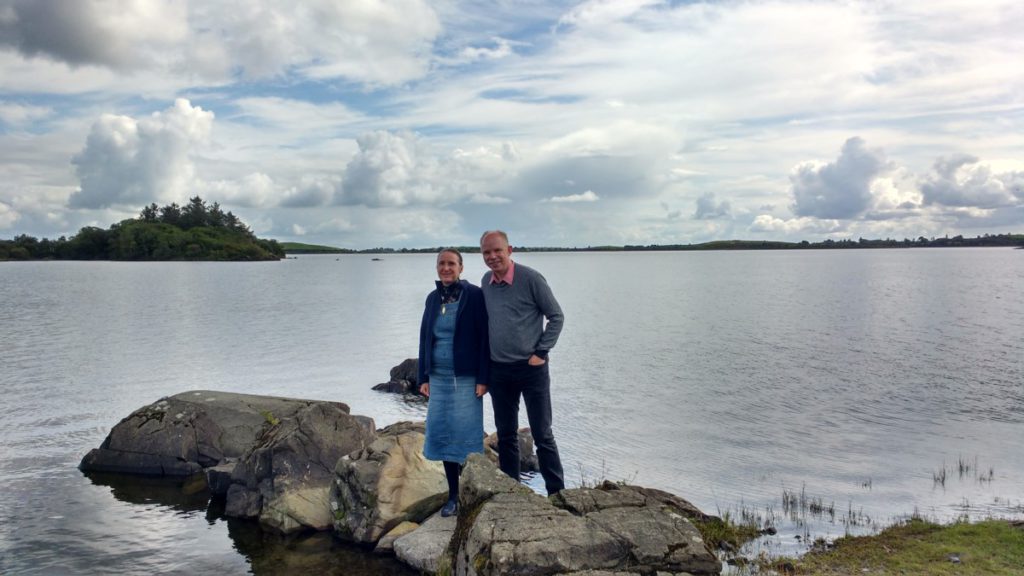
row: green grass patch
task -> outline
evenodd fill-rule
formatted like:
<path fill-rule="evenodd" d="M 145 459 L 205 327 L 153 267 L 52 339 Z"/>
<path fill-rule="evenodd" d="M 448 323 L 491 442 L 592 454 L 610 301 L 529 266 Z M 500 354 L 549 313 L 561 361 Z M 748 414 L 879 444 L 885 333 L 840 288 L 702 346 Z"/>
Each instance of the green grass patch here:
<path fill-rule="evenodd" d="M 702 538 L 711 550 L 723 549 L 737 551 L 744 544 L 762 535 L 762 531 L 756 521 L 746 517 L 741 522 L 736 522 L 728 510 L 719 517 L 710 517 L 706 519 L 691 519 L 691 521 L 701 534 Z"/>
<path fill-rule="evenodd" d="M 885 529 L 875 536 L 848 536 L 837 539 L 829 549 L 811 551 L 799 559 L 783 558 L 774 560 L 761 567 L 786 574 L 871 575 L 918 575 L 1024 575 L 1024 527 L 1011 525 L 1007 520 L 991 520 L 975 523 L 958 523 L 942 525 L 918 519 L 914 519 Z"/>
<path fill-rule="evenodd" d="M 280 423 L 280 419 L 274 416 L 271 411 L 267 410 L 263 410 L 259 412 L 271 426 L 276 426 Z"/>

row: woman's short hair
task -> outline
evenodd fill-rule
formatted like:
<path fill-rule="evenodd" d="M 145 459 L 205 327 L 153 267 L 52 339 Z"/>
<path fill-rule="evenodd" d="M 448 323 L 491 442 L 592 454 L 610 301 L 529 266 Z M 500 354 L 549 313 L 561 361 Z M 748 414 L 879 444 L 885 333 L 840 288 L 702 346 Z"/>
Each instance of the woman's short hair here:
<path fill-rule="evenodd" d="M 438 252 L 438 256 L 443 253 L 447 252 L 455 254 L 458 259 L 460 265 L 464 264 L 463 263 L 463 258 L 461 254 L 458 249 L 454 248 L 443 248 Z"/>

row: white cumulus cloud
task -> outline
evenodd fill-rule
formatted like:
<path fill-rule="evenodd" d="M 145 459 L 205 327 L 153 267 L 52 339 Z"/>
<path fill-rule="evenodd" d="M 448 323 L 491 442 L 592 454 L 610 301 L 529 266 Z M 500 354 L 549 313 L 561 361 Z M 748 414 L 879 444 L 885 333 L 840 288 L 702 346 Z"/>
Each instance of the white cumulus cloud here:
<path fill-rule="evenodd" d="M 750 232 L 761 232 L 788 235 L 799 233 L 810 234 L 825 234 L 843 231 L 844 227 L 837 219 L 820 219 L 808 217 L 804 217 L 789 219 L 783 219 L 770 215 L 762 214 L 757 216 L 749 227 Z"/>
<path fill-rule="evenodd" d="M 26 105 L 7 102 L 0 102 L 0 122 L 13 126 L 18 126 L 43 119 L 47 118 L 53 114 L 52 108 L 44 106 Z"/>
<path fill-rule="evenodd" d="M 321 206 L 328 204 L 336 194 L 337 186 L 335 182 L 325 179 L 306 179 L 300 186 L 289 190 L 280 202 L 280 206 L 296 208 Z"/>
<path fill-rule="evenodd" d="M 200 184 L 206 197 L 215 198 L 222 203 L 236 206 L 251 207 L 267 207 L 277 203 L 277 187 L 274 181 L 269 175 L 259 172 L 253 172 L 236 181 L 230 180 L 222 180 Z"/>
<path fill-rule="evenodd" d="M 393 133 L 385 131 L 377 131 L 361 135 L 357 140 L 359 151 L 347 165 L 342 185 L 341 204 L 363 204 L 369 206 L 401 206 L 413 203 L 431 203 L 441 199 L 443 193 L 436 183 L 439 167 L 438 161 L 426 148 L 416 135 L 408 132 Z"/>
<path fill-rule="evenodd" d="M 158 51 L 188 39 L 187 6 L 184 2 L 129 0 L 77 0 L 70 2 L 59 0 L 6 0 L 0 3 L 0 46 L 8 46 L 29 57 L 42 56 L 74 65 L 98 65 L 118 69 L 136 69 L 152 63 Z"/>
<path fill-rule="evenodd" d="M 9 228 L 20 219 L 20 214 L 10 206 L 4 202 L 0 202 L 0 229 L 5 229 Z"/>
<path fill-rule="evenodd" d="M 446 153 L 414 133 L 406 131 L 394 132 L 380 130 L 364 134 L 356 138 L 359 149 L 347 165 L 336 200 L 340 204 L 359 204 L 371 207 L 392 207 L 419 204 L 441 205 L 468 199 L 474 203 L 504 203 L 505 199 L 500 195 L 492 194 L 493 182 L 512 169 L 518 157 L 514 146 L 506 143 L 497 147 L 485 146 L 458 148 Z"/>
<path fill-rule="evenodd" d="M 386 2 L 378 0 L 316 0 L 299 3 L 279 0 L 260 3 L 261 10 L 241 30 L 249 35 L 245 42 L 231 45 L 230 52 L 249 69 L 265 74 L 283 71 L 287 66 L 297 66 L 305 76 L 316 78 L 345 78 L 373 85 L 389 85 L 420 77 L 428 71 L 433 41 L 441 31 L 441 23 L 434 9 L 424 0 L 398 0 Z M 244 1 L 234 8 L 240 13 L 253 12 L 251 2 Z M 268 56 L 274 64 L 270 70 L 263 63 Z"/>
<path fill-rule="evenodd" d="M 1024 202 L 1024 171 L 1015 171 L 996 173 L 988 165 L 981 163 L 977 157 L 963 154 L 940 158 L 934 163 L 933 172 L 923 179 L 921 189 L 925 205 L 939 205 L 951 207 L 970 207 L 986 209 L 1005 207 Z"/>
<path fill-rule="evenodd" d="M 729 217 L 731 210 L 729 200 L 716 201 L 714 192 L 706 192 L 696 199 L 696 208 L 693 219 L 704 220 Z"/>
<path fill-rule="evenodd" d="M 588 190 L 582 193 L 569 195 L 551 197 L 549 202 L 562 203 L 596 202 L 600 199 L 598 195 L 591 190 Z"/>
<path fill-rule="evenodd" d="M 854 136 L 846 141 L 838 158 L 832 163 L 806 162 L 795 167 L 790 175 L 791 189 L 794 199 L 792 210 L 798 216 L 807 216 L 828 219 L 851 219 L 862 215 L 872 204 L 871 184 L 873 180 L 891 167 L 881 152 L 868 149 L 863 139 Z"/>
<path fill-rule="evenodd" d="M 70 195 L 69 206 L 79 208 L 101 208 L 119 204 L 144 204 L 152 201 L 179 200 L 187 196 L 194 176 L 193 148 L 208 139 L 214 118 L 213 113 L 192 105 L 188 100 L 179 99 L 168 109 L 137 120 L 126 116 L 104 114 L 93 124 L 84 148 L 72 159 L 81 187 Z"/>
<path fill-rule="evenodd" d="M 40 56 L 72 66 L 97 66 L 128 73 L 154 69 L 180 77 L 196 76 L 217 82 L 237 76 L 260 79 L 295 73 L 312 78 L 343 78 L 371 85 L 392 85 L 423 76 L 430 68 L 432 44 L 443 28 L 436 12 L 425 0 L 307 0 L 299 3 L 282 0 L 222 0 L 215 2 L 179 0 L 0 0 L 0 47 L 10 47 L 26 58 Z"/>
<path fill-rule="evenodd" d="M 450 63 L 456 64 L 460 64 L 484 60 L 495 60 L 507 57 L 513 54 L 512 44 L 509 40 L 499 37 L 495 37 L 490 40 L 494 43 L 494 47 L 468 46 L 459 51 L 458 57 Z"/>

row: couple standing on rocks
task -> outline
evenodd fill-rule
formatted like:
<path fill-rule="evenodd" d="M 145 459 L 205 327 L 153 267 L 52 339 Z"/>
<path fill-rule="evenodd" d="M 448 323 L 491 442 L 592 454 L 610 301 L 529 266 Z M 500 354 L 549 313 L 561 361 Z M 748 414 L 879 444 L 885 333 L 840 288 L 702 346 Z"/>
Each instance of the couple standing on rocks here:
<path fill-rule="evenodd" d="M 520 396 L 524 400 L 542 474 L 549 496 L 564 489 L 563 471 L 551 426 L 552 418 L 548 354 L 557 341 L 563 324 L 563 313 L 542 274 L 511 259 L 512 249 L 503 230 L 486 231 L 480 238 L 481 255 L 490 271 L 483 276 L 480 288 L 459 277 L 463 270 L 462 255 L 455 249 L 443 249 L 436 258 L 437 288 L 427 296 L 420 330 L 418 377 L 421 392 L 429 398 L 424 454 L 427 459 L 443 462 L 450 495 L 442 510 L 442 517 L 457 514 L 459 474 L 469 453 L 483 452 L 483 396 L 490 391 L 498 440 L 499 467 L 517 482 L 520 478 L 518 415 Z"/>

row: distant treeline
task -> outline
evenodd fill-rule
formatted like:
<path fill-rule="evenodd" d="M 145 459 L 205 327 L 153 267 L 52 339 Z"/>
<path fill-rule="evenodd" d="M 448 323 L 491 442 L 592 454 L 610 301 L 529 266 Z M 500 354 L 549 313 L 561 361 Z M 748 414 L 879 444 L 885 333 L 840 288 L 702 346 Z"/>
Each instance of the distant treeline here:
<path fill-rule="evenodd" d="M 279 243 L 286 253 L 293 254 L 352 254 L 359 252 L 355 250 L 319 245 L 307 244 L 295 242 L 283 242 Z"/>
<path fill-rule="evenodd" d="M 521 252 L 609 252 L 632 251 L 685 251 L 708 250 L 779 250 L 802 249 L 839 249 L 951 247 L 1008 246 L 1024 247 L 1024 234 L 1008 234 L 992 235 L 987 234 L 971 238 L 960 236 L 936 238 L 897 239 L 871 240 L 862 238 L 835 240 L 828 239 L 820 242 L 799 242 L 732 240 L 716 241 L 694 244 L 643 245 L 568 247 L 526 247 L 514 246 L 514 251 Z M 298 254 L 307 253 L 409 254 L 416 253 L 438 253 L 443 247 L 394 249 L 381 247 L 359 250 L 353 250 L 323 246 L 283 243 L 286 252 Z M 479 246 L 455 246 L 459 251 L 465 253 L 479 253 Z"/>
<path fill-rule="evenodd" d="M 118 260 L 141 261 L 190 260 L 277 260 L 285 257 L 285 251 L 277 241 L 257 238 L 245 223 L 231 212 L 224 212 L 216 202 L 209 206 L 197 195 L 183 207 L 174 203 L 159 208 L 155 203 L 143 208 L 138 218 L 124 220 L 106 229 L 95 227 L 86 227 L 70 238 L 62 237 L 55 240 L 39 239 L 23 234 L 11 240 L 0 240 L 0 260 Z"/>

